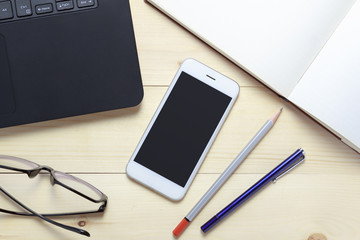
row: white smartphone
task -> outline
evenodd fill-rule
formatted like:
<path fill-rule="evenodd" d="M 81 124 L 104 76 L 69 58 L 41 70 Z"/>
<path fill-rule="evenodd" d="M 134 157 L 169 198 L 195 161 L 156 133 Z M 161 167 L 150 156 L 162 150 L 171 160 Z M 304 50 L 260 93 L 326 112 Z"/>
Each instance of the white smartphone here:
<path fill-rule="evenodd" d="M 182 199 L 187 191 L 227 115 L 239 93 L 239 87 L 236 82 L 193 59 L 188 59 L 183 62 L 163 98 L 127 165 L 126 171 L 128 176 L 161 194 L 175 201 Z"/>

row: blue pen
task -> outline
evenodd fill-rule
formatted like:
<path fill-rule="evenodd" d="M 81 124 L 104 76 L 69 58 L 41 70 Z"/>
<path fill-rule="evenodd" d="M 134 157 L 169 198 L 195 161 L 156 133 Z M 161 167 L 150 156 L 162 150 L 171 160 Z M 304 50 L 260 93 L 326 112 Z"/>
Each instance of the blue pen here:
<path fill-rule="evenodd" d="M 277 178 L 278 179 L 291 170 L 297 166 L 305 160 L 304 150 L 300 148 L 297 150 L 290 156 L 261 179 L 241 195 L 232 202 L 203 225 L 201 226 L 201 230 L 205 233 L 213 227 L 239 206 L 252 196 L 271 181 L 276 182 Z"/>

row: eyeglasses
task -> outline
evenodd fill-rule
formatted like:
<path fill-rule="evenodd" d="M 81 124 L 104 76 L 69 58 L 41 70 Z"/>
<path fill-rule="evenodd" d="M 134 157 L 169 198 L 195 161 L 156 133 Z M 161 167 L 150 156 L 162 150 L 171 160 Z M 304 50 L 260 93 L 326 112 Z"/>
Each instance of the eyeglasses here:
<path fill-rule="evenodd" d="M 0 186 L 0 191 L 18 205 L 28 212 L 20 212 L 8 210 L 0 208 L 0 212 L 17 215 L 26 216 L 36 216 L 48 222 L 64 229 L 72 231 L 89 237 L 90 235 L 87 231 L 59 223 L 48 218 L 50 216 L 64 216 L 94 213 L 102 212 L 105 210 L 107 203 L 107 196 L 99 190 L 87 182 L 71 175 L 57 171 L 47 166 L 42 165 L 20 158 L 4 155 L 0 155 L 0 168 L 18 172 L 26 173 L 30 179 L 37 176 L 41 171 L 45 171 L 49 172 L 51 185 L 59 185 L 88 200 L 95 203 L 102 203 L 98 209 L 94 211 L 89 211 L 47 214 L 40 214 L 34 211 L 23 204 L 6 191 L 5 189 Z"/>

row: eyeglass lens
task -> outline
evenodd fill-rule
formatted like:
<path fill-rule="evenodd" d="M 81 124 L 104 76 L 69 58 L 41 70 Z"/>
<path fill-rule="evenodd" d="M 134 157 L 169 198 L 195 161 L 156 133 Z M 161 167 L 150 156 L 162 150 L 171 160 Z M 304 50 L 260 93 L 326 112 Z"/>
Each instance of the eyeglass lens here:
<path fill-rule="evenodd" d="M 77 191 L 97 201 L 101 200 L 101 199 L 103 195 L 100 191 L 90 184 L 84 181 L 83 180 L 68 174 L 56 171 L 54 173 L 55 178 L 60 182 Z"/>
<path fill-rule="evenodd" d="M 90 184 L 78 178 L 68 174 L 57 171 L 53 171 L 56 180 L 65 185 L 84 195 L 89 197 L 96 201 L 101 200 L 103 194 L 96 188 Z M 35 169 L 40 167 L 40 165 L 30 161 L 23 159 L 15 157 L 0 155 L 0 165 L 18 169 L 26 170 L 30 170 Z"/>
<path fill-rule="evenodd" d="M 19 169 L 28 170 L 34 169 L 39 167 L 41 165 L 39 165 L 35 163 L 24 159 L 8 156 L 0 155 L 0 165 Z"/>

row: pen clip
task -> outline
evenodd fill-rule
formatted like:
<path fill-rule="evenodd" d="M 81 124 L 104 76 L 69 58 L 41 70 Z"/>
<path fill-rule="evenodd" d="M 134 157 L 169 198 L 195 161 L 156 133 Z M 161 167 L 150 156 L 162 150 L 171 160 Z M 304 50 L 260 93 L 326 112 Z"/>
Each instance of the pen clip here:
<path fill-rule="evenodd" d="M 305 158 L 305 155 L 303 155 L 301 159 L 300 159 L 288 168 L 285 170 L 275 178 L 272 180 L 274 184 L 275 183 L 276 183 L 277 180 L 282 177 L 287 173 L 289 172 L 299 165 L 303 162 L 304 162 Z"/>

